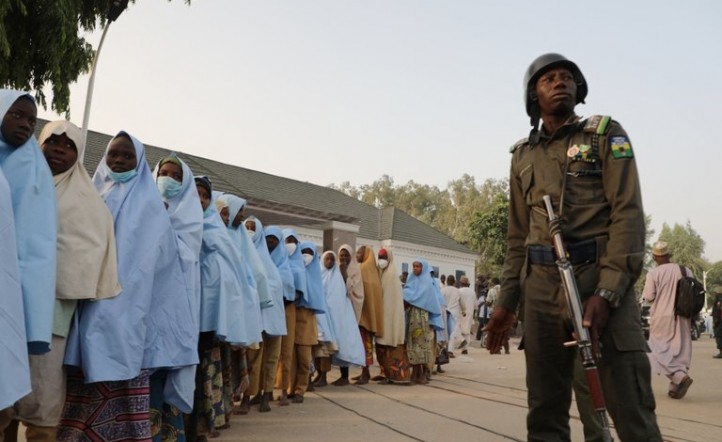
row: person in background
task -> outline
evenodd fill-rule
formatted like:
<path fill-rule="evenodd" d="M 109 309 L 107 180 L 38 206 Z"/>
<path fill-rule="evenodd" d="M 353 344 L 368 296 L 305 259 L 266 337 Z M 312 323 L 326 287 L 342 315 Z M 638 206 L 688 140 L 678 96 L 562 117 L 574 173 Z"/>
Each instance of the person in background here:
<path fill-rule="evenodd" d="M 440 330 L 443 326 L 442 317 L 442 308 L 439 301 L 439 295 L 433 282 L 428 263 L 422 258 L 418 258 L 412 264 L 412 271 L 403 290 L 407 321 L 406 331 L 407 329 L 406 344 L 409 362 L 412 367 L 411 384 L 428 384 L 426 373 L 429 365 L 433 363 L 435 358 L 434 337 L 435 330 Z"/>
<path fill-rule="evenodd" d="M 284 306 L 284 287 L 281 275 L 269 252 L 266 233 L 260 219 L 250 215 L 244 222 L 248 234 L 254 245 L 267 274 L 272 296 L 272 305 L 261 309 L 263 332 L 263 341 L 259 350 L 248 348 L 246 354 L 249 368 L 250 382 L 248 387 L 244 393 L 239 410 L 240 414 L 246 414 L 250 406 L 258 404 L 260 412 L 267 412 L 271 410 L 270 406 L 281 347 L 281 337 L 287 334 Z"/>
<path fill-rule="evenodd" d="M 652 245 L 652 255 L 656 267 L 647 273 L 643 291 L 642 298 L 650 303 L 650 319 L 649 346 L 652 352 L 648 353 L 653 372 L 666 375 L 670 382 L 668 388 L 668 396 L 674 399 L 683 399 L 693 381 L 688 375 L 692 354 L 691 318 L 682 317 L 675 314 L 675 306 L 677 281 L 683 277 L 679 264 L 671 262 L 667 243 L 663 241 L 658 241 Z M 692 274 L 690 269 L 685 267 L 688 276 Z"/>
<path fill-rule="evenodd" d="M 373 364 L 373 347 L 374 337 L 382 337 L 384 333 L 383 312 L 383 304 L 381 286 L 381 282 L 375 260 L 373 249 L 369 246 L 360 246 L 356 252 L 356 261 L 360 264 L 362 278 L 364 289 L 364 299 L 362 312 L 359 324 L 361 334 L 366 351 L 366 364 L 362 369 L 362 373 L 356 381 L 356 385 L 362 385 L 368 383 L 370 379 L 369 367 Z"/>
<path fill-rule="evenodd" d="M 403 302 L 403 293 L 392 251 L 384 248 L 378 251 L 377 264 L 381 280 L 383 311 L 383 325 L 384 335 L 376 337 L 376 354 L 381 370 L 380 380 L 382 383 L 409 382 L 411 372 L 405 344 L 405 314 Z"/>
<path fill-rule="evenodd" d="M 354 311 L 357 326 L 360 320 L 363 308 L 363 303 L 365 295 L 361 271 L 358 262 L 352 257 L 356 256 L 353 249 L 350 245 L 344 244 L 339 247 L 338 254 L 338 267 L 346 285 L 347 291 L 347 295 L 352 304 Z M 339 364 L 341 375 L 337 380 L 333 382 L 333 386 L 345 386 L 349 384 L 349 365 Z M 360 337 L 360 329 L 357 327 Z"/>
<path fill-rule="evenodd" d="M 459 289 L 455 287 L 455 277 L 449 274 L 446 279 L 447 285 L 441 287 L 441 292 L 445 300 L 447 312 L 447 321 L 448 351 L 449 357 L 455 357 L 453 351 L 465 344 L 462 341 L 461 324 L 464 314 L 465 316 L 464 306 L 461 301 L 461 297 Z"/>
<path fill-rule="evenodd" d="M 715 296 L 714 303 L 711 314 L 712 318 L 712 324 L 715 338 L 716 342 L 716 346 L 719 354 L 712 356 L 717 359 L 722 359 L 722 293 L 717 292 Z"/>
<path fill-rule="evenodd" d="M 470 288 L 470 283 L 469 279 L 466 275 L 462 275 L 459 280 L 459 291 L 464 313 L 460 322 L 461 334 L 463 341 L 462 350 L 461 354 L 468 354 L 468 346 L 471 342 L 471 334 L 474 318 L 474 313 L 476 309 L 476 295 L 473 289 Z"/>
<path fill-rule="evenodd" d="M 354 365 L 361 366 L 365 365 L 365 352 L 357 324 L 351 299 L 347 295 L 347 288 L 337 265 L 334 252 L 328 251 L 322 255 L 321 274 L 328 307 L 339 350 L 331 356 L 331 364 L 346 368 L 346 383 L 348 383 L 348 365 Z M 319 381 L 326 381 L 326 372 L 322 372 Z"/>

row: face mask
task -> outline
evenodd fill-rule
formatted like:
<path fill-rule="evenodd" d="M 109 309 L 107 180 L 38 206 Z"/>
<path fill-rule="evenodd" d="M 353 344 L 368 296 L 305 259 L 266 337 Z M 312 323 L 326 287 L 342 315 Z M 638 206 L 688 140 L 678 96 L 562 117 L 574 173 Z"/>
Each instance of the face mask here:
<path fill-rule="evenodd" d="M 255 239 L 256 233 L 256 232 L 248 228 L 247 227 L 247 232 L 251 239 Z"/>
<path fill-rule="evenodd" d="M 116 173 L 111 170 L 108 171 L 108 177 L 115 182 L 123 183 L 128 181 L 136 176 L 137 176 L 137 170 L 133 169 L 125 172 Z"/>
<path fill-rule="evenodd" d="M 293 254 L 296 250 L 297 246 L 295 243 L 286 243 L 285 246 L 288 252 L 288 256 L 293 255 Z"/>
<path fill-rule="evenodd" d="M 313 255 L 311 254 L 304 254 L 302 255 L 305 266 L 308 266 L 313 260 Z"/>
<path fill-rule="evenodd" d="M 383 270 L 387 268 L 388 266 L 388 260 L 384 259 L 378 259 L 378 266 Z"/>
<path fill-rule="evenodd" d="M 213 205 L 214 204 L 209 205 L 207 209 L 203 212 L 204 218 L 212 215 L 214 211 L 218 212 L 217 211 Z"/>
<path fill-rule="evenodd" d="M 166 176 L 162 176 L 157 178 L 157 186 L 160 193 L 164 198 L 169 199 L 174 197 L 179 194 L 182 189 L 182 184 L 174 179 L 170 177 Z"/>

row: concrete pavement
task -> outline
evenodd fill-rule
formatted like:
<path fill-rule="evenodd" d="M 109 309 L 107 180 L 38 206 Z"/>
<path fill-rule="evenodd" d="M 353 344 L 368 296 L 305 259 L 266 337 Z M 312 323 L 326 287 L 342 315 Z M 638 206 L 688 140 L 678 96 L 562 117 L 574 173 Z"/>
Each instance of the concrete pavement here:
<path fill-rule="evenodd" d="M 307 441 L 426 441 L 430 442 L 469 441 L 525 441 L 526 391 L 524 377 L 525 370 L 522 352 L 514 349 L 510 355 L 490 355 L 475 342 L 467 357 L 458 354 L 445 368 L 446 373 L 433 376 L 432 382 L 426 386 L 381 385 L 371 382 L 365 386 L 325 387 L 306 394 L 304 403 L 280 407 L 274 402 L 270 413 L 259 413 L 255 406 L 247 416 L 234 416 L 231 429 L 223 431 L 217 442 L 244 441 L 302 442 Z M 653 375 L 653 386 L 657 402 L 658 421 L 665 440 L 673 442 L 712 441 L 722 440 L 722 360 L 711 357 L 717 353 L 713 339 L 705 335 L 694 344 L 691 374 L 694 382 L 684 400 L 673 400 L 666 395 L 668 379 Z M 572 437 L 574 441 L 583 441 L 582 427 L 574 404 L 571 411 Z M 339 373 L 335 368 L 331 380 L 335 380 Z M 378 369 L 371 368 L 372 376 Z"/>
<path fill-rule="evenodd" d="M 394 441 L 455 442 L 478 441 L 525 441 L 526 392 L 524 376 L 523 352 L 513 349 L 510 355 L 490 355 L 475 342 L 466 357 L 459 354 L 445 367 L 446 373 L 434 375 L 431 383 L 425 386 L 380 385 L 372 381 L 365 386 L 325 387 L 306 393 L 304 403 L 281 407 L 273 401 L 271 413 L 260 413 L 255 406 L 247 416 L 233 416 L 230 429 L 222 431 L 221 437 L 211 440 L 219 442 L 244 441 L 260 442 L 375 441 Z M 677 401 L 666 396 L 668 379 L 653 375 L 653 386 L 656 397 L 658 421 L 665 440 L 672 442 L 705 442 L 722 440 L 722 359 L 711 358 L 717 353 L 714 341 L 706 335 L 694 342 L 691 375 L 694 382 L 685 398 Z M 571 413 L 572 441 L 583 441 L 582 427 L 574 404 Z M 338 370 L 334 368 L 329 380 L 338 378 Z M 378 372 L 378 368 L 371 368 L 372 376 Z"/>

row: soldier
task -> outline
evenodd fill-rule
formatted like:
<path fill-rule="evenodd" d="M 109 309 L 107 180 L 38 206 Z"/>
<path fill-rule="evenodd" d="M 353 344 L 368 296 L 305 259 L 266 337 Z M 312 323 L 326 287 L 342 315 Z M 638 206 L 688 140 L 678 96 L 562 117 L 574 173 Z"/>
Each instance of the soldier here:
<path fill-rule="evenodd" d="M 528 441 L 570 441 L 569 414 L 576 350 L 562 344 L 572 339 L 565 298 L 550 238 L 543 196 L 550 195 L 558 215 L 584 306 L 584 325 L 589 328 L 607 405 L 622 441 L 662 441 L 655 417 L 655 401 L 651 387 L 651 374 L 633 286 L 641 271 L 644 255 L 645 228 L 640 189 L 634 156 L 628 136 L 619 124 L 604 115 L 583 120 L 573 112 L 576 104 L 584 102 L 589 87 L 577 65 L 558 54 L 545 54 L 534 60 L 528 69 L 524 80 L 526 109 L 533 127 L 529 137 L 512 146 L 508 243 L 499 303 L 486 329 L 489 333 L 487 347 L 492 353 L 499 350 L 504 336 L 511 326 L 522 295 L 525 330 L 523 341 L 526 363 L 529 413 L 527 419 Z"/>

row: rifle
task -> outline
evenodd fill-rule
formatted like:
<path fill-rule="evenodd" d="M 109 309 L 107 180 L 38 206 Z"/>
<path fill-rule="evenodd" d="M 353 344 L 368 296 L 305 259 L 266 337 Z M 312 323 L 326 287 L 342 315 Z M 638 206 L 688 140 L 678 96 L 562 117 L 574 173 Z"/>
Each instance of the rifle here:
<path fill-rule="evenodd" d="M 582 325 L 583 309 L 571 262 L 568 260 L 561 233 L 559 218 L 554 212 L 550 196 L 544 194 L 543 198 L 549 219 L 549 229 L 554 249 L 558 258 L 556 262 L 562 281 L 570 314 L 577 340 L 564 343 L 565 347 L 577 345 L 581 359 L 594 408 L 601 422 L 604 442 L 613 442 L 610 430 L 605 401 L 598 371 L 592 349 L 590 334 L 587 328 Z"/>

